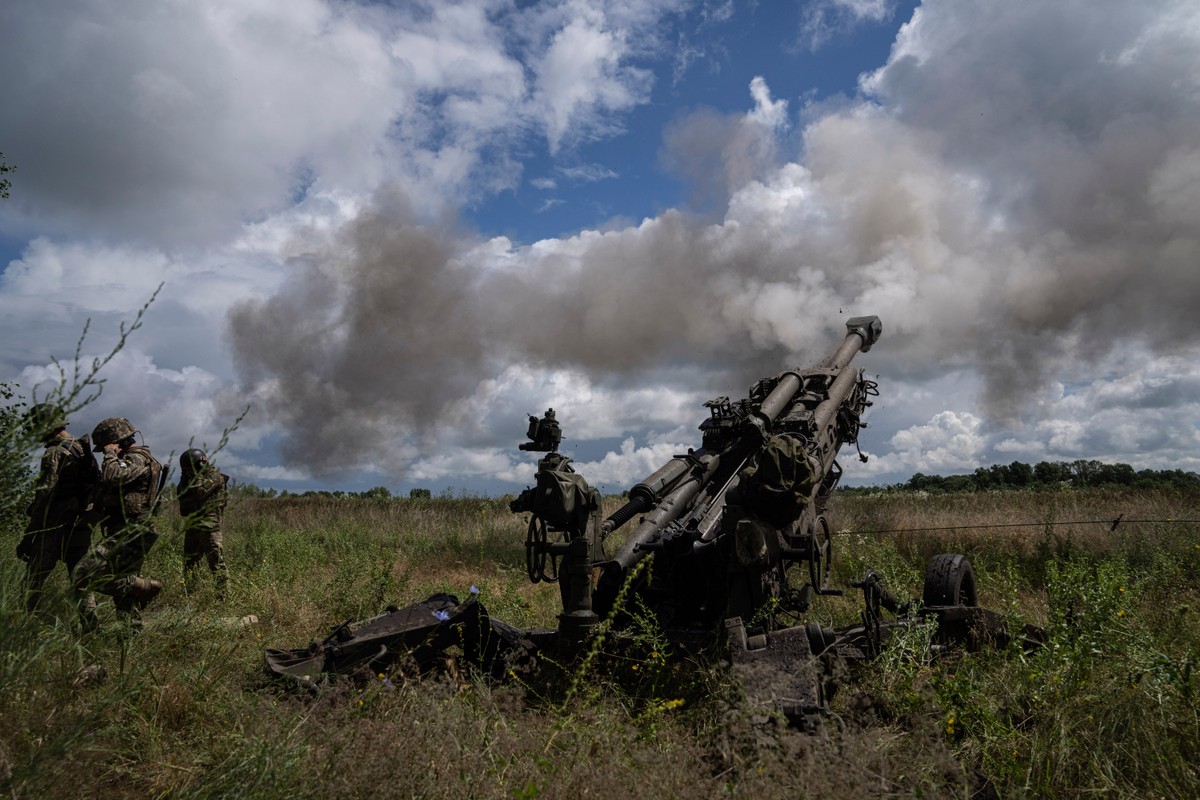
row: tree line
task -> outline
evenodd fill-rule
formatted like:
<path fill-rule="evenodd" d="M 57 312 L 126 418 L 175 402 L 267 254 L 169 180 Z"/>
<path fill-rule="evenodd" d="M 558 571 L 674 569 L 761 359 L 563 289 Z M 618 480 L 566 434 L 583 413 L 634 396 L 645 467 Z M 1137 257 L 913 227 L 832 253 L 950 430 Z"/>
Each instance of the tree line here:
<path fill-rule="evenodd" d="M 944 476 L 916 473 L 906 481 L 886 487 L 889 491 L 919 491 L 937 493 L 1033 489 L 1127 488 L 1140 489 L 1200 489 L 1200 477 L 1197 473 L 1176 469 L 1171 470 L 1135 469 L 1126 463 L 1107 463 L 1096 460 L 1079 459 L 1072 461 L 1041 462 L 1031 465 L 1020 461 L 977 468 L 971 473 Z M 877 492 L 879 487 L 845 487 L 844 492 Z"/>
<path fill-rule="evenodd" d="M 840 487 L 839 491 L 851 494 L 867 494 L 882 491 L 919 491 L 931 493 L 943 493 L 1030 489 L 1051 490 L 1073 490 L 1089 488 L 1110 488 L 1191 490 L 1200 489 L 1200 474 L 1176 469 L 1171 470 L 1135 469 L 1127 464 L 1080 459 L 1075 461 L 1041 462 L 1031 465 L 1020 461 L 977 468 L 971 473 L 944 476 L 916 473 L 905 481 L 885 486 Z M 306 497 L 389 500 L 403 497 L 381 486 L 360 492 L 344 491 L 310 490 L 298 493 L 260 488 L 251 484 L 240 484 L 232 489 L 246 497 Z M 409 499 L 431 498 L 433 494 L 429 489 L 412 489 L 408 494 Z"/>
<path fill-rule="evenodd" d="M 230 491 L 239 497 L 271 499 L 276 498 L 306 498 L 383 500 L 402 499 L 404 495 L 394 493 L 386 487 L 378 486 L 363 491 L 333 490 L 307 490 L 300 492 L 293 492 L 260 487 L 252 483 L 235 483 L 230 486 Z M 408 491 L 407 498 L 415 500 L 430 499 L 434 496 L 432 490 L 424 488 L 415 488 Z"/>

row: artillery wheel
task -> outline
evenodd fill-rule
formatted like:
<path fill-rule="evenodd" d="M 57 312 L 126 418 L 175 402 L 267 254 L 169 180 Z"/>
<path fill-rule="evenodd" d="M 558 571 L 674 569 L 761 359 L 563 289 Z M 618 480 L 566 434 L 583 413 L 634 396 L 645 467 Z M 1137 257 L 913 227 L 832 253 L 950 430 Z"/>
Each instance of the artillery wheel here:
<path fill-rule="evenodd" d="M 970 562 L 963 554 L 939 554 L 930 559 L 927 564 L 924 581 L 923 606 L 960 606 L 973 607 L 977 605 L 976 579 Z"/>
<path fill-rule="evenodd" d="M 814 589 L 821 591 L 827 589 L 832 559 L 832 537 L 828 521 L 824 516 L 818 516 L 813 524 L 811 532 L 811 541 L 809 553 L 809 569 L 810 581 Z"/>

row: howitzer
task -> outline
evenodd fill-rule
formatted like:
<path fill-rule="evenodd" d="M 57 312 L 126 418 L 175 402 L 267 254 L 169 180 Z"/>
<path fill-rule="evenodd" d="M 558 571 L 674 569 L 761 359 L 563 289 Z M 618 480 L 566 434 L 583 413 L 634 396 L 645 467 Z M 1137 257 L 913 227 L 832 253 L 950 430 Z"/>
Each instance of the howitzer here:
<path fill-rule="evenodd" d="M 922 600 L 902 604 L 872 571 L 851 585 L 864 593 L 861 625 L 835 631 L 817 623 L 795 624 L 818 595 L 841 595 L 843 590 L 829 587 L 833 537 L 827 514 L 829 500 L 843 473 L 836 458 L 844 446 L 857 444 L 863 414 L 878 393 L 876 384 L 850 365 L 857 353 L 869 351 L 883 332 L 877 316 L 850 318 L 845 336 L 830 355 L 809 369 L 790 369 L 754 383 L 745 399 L 717 398 L 706 403 L 710 416 L 701 423 L 702 446 L 675 457 L 629 490 L 629 501 L 601 522 L 597 502 L 584 503 L 590 489 L 571 471 L 572 493 L 546 490 L 563 482 L 566 465 L 549 458 L 539 463 L 538 485 L 512 503 L 513 511 L 531 513 L 526 548 L 531 580 L 559 580 L 563 602 L 557 640 L 560 651 L 581 645 L 605 616 L 619 629 L 628 606 L 652 610 L 660 629 L 673 645 L 700 650 L 722 640 L 752 703 L 775 708 L 800 727 L 813 729 L 834 690 L 832 662 L 867 660 L 877 655 L 896 631 L 931 619 L 937 622 L 936 647 L 959 641 L 972 646 L 1009 640 L 1002 616 L 977 607 L 974 574 L 964 555 L 937 555 L 928 563 Z M 611 558 L 603 556 L 603 543 L 632 522 L 632 529 Z M 554 513 L 557 496 L 569 497 L 575 516 Z M 1027 628 L 1025 642 L 1035 645 L 1039 632 Z M 644 570 L 638 565 L 652 556 L 653 564 Z"/>
<path fill-rule="evenodd" d="M 768 604 L 781 611 L 804 612 L 815 594 L 840 593 L 827 587 L 833 537 L 824 511 L 842 473 L 836 459 L 841 446 L 856 443 L 862 415 L 877 393 L 876 384 L 849 366 L 857 353 L 868 351 L 879 339 L 882 325 L 877 317 L 859 317 L 848 321 L 846 335 L 833 353 L 812 368 L 788 370 L 757 382 L 742 400 L 719 397 L 706 403 L 710 416 L 701 423 L 702 446 L 673 458 L 630 490 L 628 502 L 601 522 L 577 517 L 575 525 L 563 524 L 564 516 L 546 512 L 550 497 L 540 488 L 522 495 L 511 507 L 533 513 L 527 545 L 532 580 L 562 580 L 564 609 L 559 632 L 567 641 L 581 641 L 600 618 L 614 611 L 614 601 L 639 562 L 654 554 L 654 568 L 641 573 L 632 589 L 674 635 L 702 639 L 728 618 L 752 618 Z M 601 556 L 603 542 L 636 519 L 637 523 L 612 558 Z M 538 473 L 539 488 L 552 483 L 555 467 L 543 460 Z M 789 567 L 803 565 L 803 585 L 789 583 Z M 563 541 L 553 542 L 543 528 L 547 517 L 555 519 L 548 534 L 561 533 Z M 592 592 L 590 578 L 594 569 L 600 576 Z"/>
<path fill-rule="evenodd" d="M 856 353 L 868 351 L 882 333 L 878 317 L 851 318 L 844 339 L 831 355 L 811 369 L 786 371 L 755 383 L 747 398 L 734 402 L 723 396 L 705 403 L 711 416 L 702 423 L 703 447 L 676 457 L 630 491 L 630 501 L 604 521 L 601 534 L 605 537 L 641 513 L 641 521 L 614 557 L 603 564 L 595 602 L 600 613 L 608 612 L 614 595 L 635 563 L 653 552 L 670 565 L 656 564 L 656 582 L 671 595 L 672 623 L 705 626 L 729 617 L 753 615 L 766 601 L 787 602 L 804 612 L 813 594 L 830 592 L 827 585 L 832 539 L 824 511 L 843 471 L 835 460 L 842 445 L 856 443 L 863 413 L 877 394 L 876 384 L 849 366 Z M 789 595 L 785 572 L 789 563 L 807 566 L 807 591 Z"/>
<path fill-rule="evenodd" d="M 872 571 L 850 584 L 864 593 L 860 625 L 834 630 L 800 618 L 817 596 L 844 593 L 829 586 L 833 539 L 827 513 L 829 500 L 843 473 L 836 459 L 843 447 L 857 443 L 863 414 L 878 393 L 876 384 L 850 363 L 878 342 L 883 327 L 876 316 L 849 319 L 845 336 L 829 356 L 808 369 L 790 369 L 755 383 L 743 400 L 720 397 L 705 403 L 710 415 L 701 423 L 702 446 L 676 456 L 628 491 L 628 502 L 603 519 L 599 495 L 556 449 L 562 436 L 552 410 L 541 421 L 531 415 L 524 450 L 542 452 L 535 483 L 510 504 L 512 512 L 529 514 L 525 546 L 528 577 L 534 582 L 559 582 L 563 608 L 557 630 L 520 631 L 489 618 L 474 597 L 463 604 L 439 595 L 437 623 L 411 605 L 355 629 L 345 622 L 322 644 L 300 651 L 269 651 L 268 663 L 276 673 L 296 675 L 333 670 L 348 651 L 372 654 L 373 670 L 412 641 L 443 641 L 447 625 L 472 640 L 484 668 L 494 675 L 505 674 L 504 664 L 526 661 L 551 648 L 558 663 L 580 651 L 604 618 L 616 632 L 648 610 L 673 649 L 699 653 L 722 645 L 752 705 L 779 711 L 800 728 L 815 729 L 835 688 L 836 663 L 873 659 L 898 630 L 935 620 L 934 645 L 1004 643 L 1010 638 L 1001 615 L 977 607 L 974 572 L 964 555 L 940 554 L 928 562 L 922 600 L 901 603 Z M 605 545 L 623 537 L 613 556 L 605 556 Z M 1026 644 L 1036 644 L 1038 631 L 1025 629 Z"/>

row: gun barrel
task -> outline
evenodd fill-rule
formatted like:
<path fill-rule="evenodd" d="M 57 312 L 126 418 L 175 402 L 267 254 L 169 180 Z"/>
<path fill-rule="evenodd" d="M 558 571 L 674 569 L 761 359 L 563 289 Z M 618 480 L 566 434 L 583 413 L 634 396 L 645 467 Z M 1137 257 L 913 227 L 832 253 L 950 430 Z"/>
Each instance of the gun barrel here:
<path fill-rule="evenodd" d="M 671 489 L 695 464 L 685 456 L 675 456 L 651 475 L 630 489 L 630 498 L 643 498 L 652 505 L 657 503 L 663 495 Z"/>
<path fill-rule="evenodd" d="M 882 327 L 878 316 L 850 318 L 843 341 L 813 370 L 786 370 L 778 375 L 764 398 L 752 387 L 750 400 L 731 405 L 725 397 L 707 404 L 714 409 L 714 420 L 704 422 L 705 448 L 676 456 L 630 490 L 628 501 L 602 523 L 600 539 L 641 515 L 635 528 L 612 559 L 592 565 L 601 569 L 595 596 L 597 610 L 606 613 L 633 567 L 663 539 L 664 553 L 671 548 L 676 533 L 690 535 L 697 547 L 705 548 L 719 539 L 727 493 L 738 483 L 741 470 L 782 421 L 784 430 L 812 431 L 823 478 L 829 471 L 838 449 L 839 415 L 843 406 L 853 399 L 859 383 L 859 371 L 848 368 L 856 353 L 868 351 L 881 335 Z M 828 481 L 816 481 L 812 490 L 817 493 Z M 812 409 L 815 392 L 820 400 Z M 805 391 L 804 403 L 796 400 Z M 720 486 L 712 485 L 719 474 Z"/>
<path fill-rule="evenodd" d="M 686 456 L 676 456 L 629 490 L 630 500 L 606 519 L 601 530 L 602 537 L 621 527 L 638 514 L 649 510 L 659 503 L 664 494 L 670 491 L 691 469 L 696 462 Z"/>
<path fill-rule="evenodd" d="M 847 332 L 837 349 L 819 364 L 820 369 L 843 370 L 859 351 L 866 352 L 878 340 L 883 328 L 878 316 L 855 317 L 846 322 Z M 762 432 L 769 430 L 775 421 L 789 406 L 804 384 L 804 379 L 798 372 L 789 370 L 779 374 L 775 387 L 763 401 L 755 414 L 756 424 Z"/>
<path fill-rule="evenodd" d="M 797 372 L 791 371 L 785 371 L 778 376 L 778 383 L 763 401 L 757 414 L 760 421 L 765 427 L 769 427 L 783 410 L 789 405 L 803 384 L 803 380 Z"/>
<path fill-rule="evenodd" d="M 882 325 L 877 315 L 851 318 L 846 324 L 847 333 L 837 349 L 831 356 L 821 363 L 821 367 L 841 368 L 847 365 L 858 352 L 868 352 L 873 344 L 877 342 L 882 332 Z"/>
<path fill-rule="evenodd" d="M 828 391 L 828 396 L 813 412 L 813 427 L 818 431 L 826 430 L 830 425 L 857 382 L 858 374 L 855 369 L 843 369 L 833 382 Z"/>
<path fill-rule="evenodd" d="M 691 477 L 677 484 L 642 520 L 612 560 L 626 571 L 644 555 L 638 548 L 691 507 L 692 502 L 709 481 L 721 462 L 719 455 L 701 452 L 693 453 L 695 468 L 688 473 Z"/>

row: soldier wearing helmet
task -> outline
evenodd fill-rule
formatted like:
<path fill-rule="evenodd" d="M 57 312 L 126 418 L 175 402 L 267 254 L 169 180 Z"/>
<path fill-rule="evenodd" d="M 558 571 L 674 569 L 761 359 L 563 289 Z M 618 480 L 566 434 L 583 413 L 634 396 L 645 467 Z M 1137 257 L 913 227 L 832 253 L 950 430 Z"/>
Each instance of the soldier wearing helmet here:
<path fill-rule="evenodd" d="M 68 421 L 61 408 L 49 403 L 42 403 L 32 407 L 26 419 L 27 430 L 45 444 L 33 498 L 27 509 L 29 520 L 25 535 L 17 546 L 18 556 L 26 562 L 27 610 L 32 613 L 40 603 L 45 582 L 58 562 L 63 561 L 69 573 L 87 553 L 90 543 L 90 530 L 81 520 L 97 478 L 96 462 L 90 451 L 88 437 L 73 438 L 67 431 Z M 89 593 L 77 591 L 76 601 L 82 613 L 89 616 L 96 602 Z"/>
<path fill-rule="evenodd" d="M 95 451 L 104 453 L 94 503 L 103 538 L 77 566 L 72 577 L 78 586 L 88 586 L 113 598 L 119 614 L 127 618 L 136 629 L 141 625 L 140 611 L 162 591 L 161 582 L 138 576 L 144 558 L 158 538 L 152 517 L 163 477 L 163 468 L 146 446 L 137 444 L 134 425 L 126 418 L 108 418 L 98 424 L 91 435 Z"/>
<path fill-rule="evenodd" d="M 184 521 L 184 559 L 185 581 L 189 592 L 195 587 L 195 571 L 201 560 L 206 558 L 209 569 L 214 575 L 219 593 L 224 596 L 227 584 L 227 570 L 222 554 L 222 540 L 221 523 L 227 500 L 228 476 L 218 471 L 209 461 L 203 450 L 191 448 L 180 456 L 181 477 L 176 490 L 180 514 Z"/>

